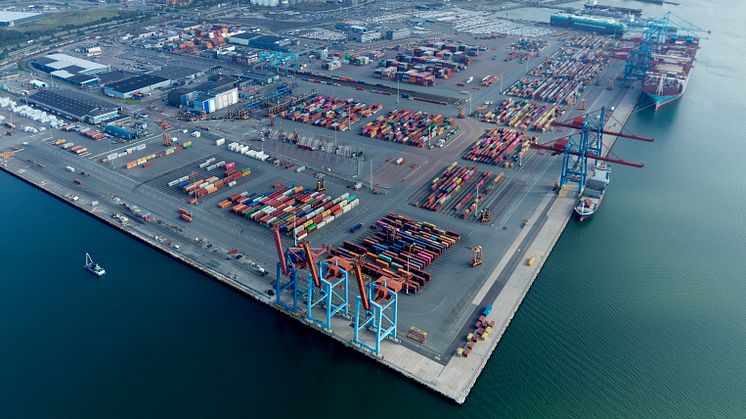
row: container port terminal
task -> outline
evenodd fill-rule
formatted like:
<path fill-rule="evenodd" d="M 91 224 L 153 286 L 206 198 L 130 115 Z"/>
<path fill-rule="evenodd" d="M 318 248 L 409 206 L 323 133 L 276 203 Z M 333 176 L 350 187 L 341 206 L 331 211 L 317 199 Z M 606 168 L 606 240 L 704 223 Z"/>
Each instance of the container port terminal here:
<path fill-rule="evenodd" d="M 636 109 L 654 107 L 641 96 L 642 77 L 624 77 L 638 73 L 651 39 L 636 40 L 571 29 L 500 21 L 491 10 L 423 9 L 396 3 L 395 12 L 372 16 L 367 28 L 359 24 L 360 9 L 344 8 L 334 22 L 316 21 L 313 12 L 299 18 L 264 6 L 215 10 L 216 22 L 187 24 L 160 14 L 157 29 L 138 22 L 123 33 L 49 48 L 22 59 L 20 75 L 4 79 L 0 113 L 6 132 L 0 139 L 0 168 L 163 252 L 458 403 L 464 402 L 572 215 L 592 166 L 601 163 L 642 168 L 609 151 L 619 137 L 650 148 L 645 133 L 623 134 L 625 122 Z M 481 19 L 475 27 L 454 28 L 465 15 Z M 421 29 L 401 31 L 409 20 Z"/>

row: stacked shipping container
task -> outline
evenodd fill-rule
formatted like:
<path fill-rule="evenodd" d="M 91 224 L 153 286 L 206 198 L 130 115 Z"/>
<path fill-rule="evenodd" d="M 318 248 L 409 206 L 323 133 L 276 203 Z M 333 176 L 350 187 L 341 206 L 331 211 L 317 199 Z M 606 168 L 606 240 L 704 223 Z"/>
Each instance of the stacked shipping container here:
<path fill-rule="evenodd" d="M 424 270 L 448 249 L 454 246 L 461 237 L 459 233 L 442 229 L 435 225 L 424 222 L 418 222 L 408 217 L 390 212 L 383 218 L 377 221 L 371 228 L 376 230 L 375 234 L 366 237 L 358 244 L 346 240 L 341 247 L 332 249 L 332 254 L 352 259 L 362 258 L 361 271 L 373 280 L 377 280 L 382 277 L 387 278 L 387 286 L 397 292 L 416 293 L 431 279 L 431 275 Z"/>
<path fill-rule="evenodd" d="M 459 167 L 457 162 L 453 162 L 437 177 L 432 180 L 429 189 L 430 194 L 425 197 L 419 202 L 414 203 L 415 206 L 427 209 L 431 211 L 437 212 L 469 181 L 474 174 L 480 172 L 476 166 L 470 167 L 465 166 Z"/>
<path fill-rule="evenodd" d="M 386 116 L 379 116 L 375 120 L 364 125 L 361 130 L 361 135 L 373 138 L 424 148 L 428 145 L 428 141 L 443 134 L 451 125 L 450 120 L 441 114 L 436 115 L 421 111 L 415 112 L 405 108 L 389 112 Z"/>
<path fill-rule="evenodd" d="M 606 49 L 612 43 L 609 39 L 594 35 L 575 36 L 570 40 L 558 51 L 530 71 L 527 77 L 522 78 L 506 89 L 503 93 L 512 96 L 565 104 L 572 104 L 579 95 L 584 85 L 588 85 L 603 71 L 610 61 Z"/>
<path fill-rule="evenodd" d="M 462 158 L 469 160 L 492 165 L 499 165 L 517 153 L 524 149 L 527 144 L 525 135 L 517 131 L 499 127 L 486 131 L 465 153 Z"/>
<path fill-rule="evenodd" d="M 382 105 L 378 104 L 369 105 L 360 102 L 356 102 L 352 99 L 341 99 L 330 96 L 318 96 L 311 100 L 302 102 L 280 113 L 280 116 L 290 120 L 302 122 L 340 131 L 344 131 L 350 128 L 350 125 L 358 121 L 364 117 L 368 117 L 376 113 L 382 109 Z"/>
<path fill-rule="evenodd" d="M 354 195 L 347 193 L 335 198 L 322 193 L 305 190 L 303 186 L 284 185 L 276 184 L 277 188 L 258 195 L 246 192 L 235 194 L 217 204 L 221 208 L 232 207 L 231 211 L 268 228 L 276 227 L 289 235 L 294 235 L 297 239 L 301 239 L 331 223 L 336 219 L 359 205 L 359 199 Z"/>
<path fill-rule="evenodd" d="M 126 163 L 124 166 L 127 170 L 141 165 L 145 166 L 149 161 L 152 165 L 152 160 L 170 155 L 182 150 L 189 149 L 192 145 L 192 141 L 187 141 L 181 145 L 169 147 L 165 149 L 163 153 L 154 153 Z M 106 160 L 111 161 L 112 159 Z"/>
<path fill-rule="evenodd" d="M 528 129 L 543 132 L 547 130 L 556 116 L 561 116 L 565 110 L 557 104 L 547 104 L 529 101 L 506 99 L 498 105 L 496 109 L 485 114 L 480 118 L 483 122 L 487 122 L 517 128 L 524 131 Z"/>
<path fill-rule="evenodd" d="M 247 168 L 239 170 L 235 168 L 235 163 L 231 162 L 220 166 L 217 164 L 205 167 L 213 167 L 212 170 L 218 167 L 224 167 L 223 178 L 216 176 L 211 176 L 205 179 L 192 180 L 197 176 L 190 176 L 179 178 L 168 183 L 169 186 L 177 186 L 184 192 L 193 197 L 189 202 L 193 204 L 197 200 L 214 193 L 222 187 L 232 187 L 236 185 L 238 180 L 251 174 L 251 170 Z"/>

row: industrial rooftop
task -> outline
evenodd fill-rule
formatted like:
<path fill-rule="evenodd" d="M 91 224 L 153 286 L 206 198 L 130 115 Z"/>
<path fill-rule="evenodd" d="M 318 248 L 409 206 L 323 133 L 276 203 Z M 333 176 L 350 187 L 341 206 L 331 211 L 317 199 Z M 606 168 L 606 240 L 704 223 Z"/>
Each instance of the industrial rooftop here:
<path fill-rule="evenodd" d="M 56 112 L 79 120 L 87 116 L 94 116 L 99 114 L 106 113 L 116 110 L 118 106 L 107 101 L 79 92 L 68 90 L 51 90 L 45 89 L 35 93 L 28 98 L 29 101 L 45 108 Z"/>

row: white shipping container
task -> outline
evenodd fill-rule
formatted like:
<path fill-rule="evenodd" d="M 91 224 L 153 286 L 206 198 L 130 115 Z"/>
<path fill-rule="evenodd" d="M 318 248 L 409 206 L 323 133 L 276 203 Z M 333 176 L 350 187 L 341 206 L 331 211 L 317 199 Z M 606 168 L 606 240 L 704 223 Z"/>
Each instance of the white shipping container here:
<path fill-rule="evenodd" d="M 147 144 L 141 144 L 137 146 L 136 149 L 139 151 L 146 149 Z"/>
<path fill-rule="evenodd" d="M 224 137 L 216 140 L 216 144 L 217 146 L 221 146 L 224 145 L 225 141 Z"/>
<path fill-rule="evenodd" d="M 107 159 L 110 161 L 117 159 L 120 156 L 116 153 L 113 153 L 109 155 L 108 154 Z"/>
<path fill-rule="evenodd" d="M 232 181 L 228 183 L 228 187 L 232 187 L 236 185 L 237 183 L 237 181 Z"/>

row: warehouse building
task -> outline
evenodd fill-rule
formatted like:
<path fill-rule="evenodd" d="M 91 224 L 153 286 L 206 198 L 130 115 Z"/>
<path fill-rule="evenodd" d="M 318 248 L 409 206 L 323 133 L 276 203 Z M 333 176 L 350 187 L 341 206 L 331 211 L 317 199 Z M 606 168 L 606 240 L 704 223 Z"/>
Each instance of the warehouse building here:
<path fill-rule="evenodd" d="M 249 46 L 249 40 L 255 37 L 260 36 L 256 33 L 245 32 L 239 33 L 233 36 L 228 37 L 228 42 L 231 43 L 245 46 Z"/>
<path fill-rule="evenodd" d="M 34 67 L 50 75 L 51 76 L 81 87 L 98 83 L 98 74 L 110 71 L 110 66 L 82 59 L 68 55 L 59 53 L 51 54 L 32 60 L 31 63 Z"/>
<path fill-rule="evenodd" d="M 147 93 L 159 88 L 170 86 L 171 82 L 169 79 L 149 74 L 146 74 L 122 80 L 122 81 L 111 83 L 106 85 L 103 90 L 106 95 L 122 99 L 126 99 L 138 95 Z"/>
<path fill-rule="evenodd" d="M 57 115 L 73 120 L 96 124 L 116 118 L 119 112 L 119 107 L 112 103 L 80 92 L 54 89 L 55 90 L 48 89 L 36 92 L 28 97 L 28 103 L 38 108 Z"/>
<path fill-rule="evenodd" d="M 183 89 L 169 93 L 169 102 L 176 106 L 180 106 L 186 111 L 193 114 L 208 114 L 238 103 L 239 96 L 237 85 L 238 81 L 235 77 L 220 76 L 216 76 L 192 89 Z M 178 103 L 176 103 L 176 95 L 179 95 L 178 99 Z"/>
<path fill-rule="evenodd" d="M 354 40 L 361 43 L 366 43 L 382 39 L 381 33 L 376 31 L 368 31 L 364 32 L 354 33 Z"/>
<path fill-rule="evenodd" d="M 226 86 L 221 88 L 208 91 L 199 92 L 192 96 L 182 96 L 187 111 L 196 114 L 208 114 L 238 103 L 238 88 Z"/>
<path fill-rule="evenodd" d="M 299 42 L 295 39 L 281 37 L 269 35 L 261 35 L 259 34 L 247 32 L 228 37 L 228 42 L 239 45 L 255 48 L 275 51 L 288 52 L 291 47 L 299 44 Z"/>
<path fill-rule="evenodd" d="M 112 83 L 118 82 L 124 80 L 133 76 L 135 74 L 120 70 L 115 70 L 110 72 L 102 73 L 98 74 L 99 80 L 99 84 L 103 86 Z"/>
<path fill-rule="evenodd" d="M 31 21 L 43 18 L 45 16 L 40 13 L 24 12 L 0 11 L 0 26 L 14 27 L 15 26 L 30 22 Z"/>
<path fill-rule="evenodd" d="M 147 74 L 160 77 L 170 80 L 172 84 L 176 83 L 180 83 L 192 80 L 205 74 L 205 70 L 198 70 L 193 68 L 180 66 L 167 66 Z"/>
<path fill-rule="evenodd" d="M 395 29 L 386 31 L 386 39 L 389 40 L 397 40 L 407 38 L 411 36 L 411 30 L 408 28 L 402 28 L 398 29 Z"/>
<path fill-rule="evenodd" d="M 196 95 L 201 92 L 205 92 L 218 89 L 226 89 L 239 86 L 239 79 L 236 77 L 221 75 L 211 75 L 206 82 L 193 86 L 177 88 L 170 91 L 167 96 L 168 104 L 175 107 L 179 107 L 185 105 L 181 97 L 187 96 L 191 97 Z"/>

